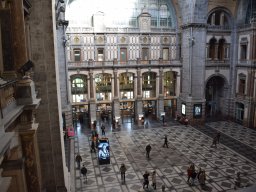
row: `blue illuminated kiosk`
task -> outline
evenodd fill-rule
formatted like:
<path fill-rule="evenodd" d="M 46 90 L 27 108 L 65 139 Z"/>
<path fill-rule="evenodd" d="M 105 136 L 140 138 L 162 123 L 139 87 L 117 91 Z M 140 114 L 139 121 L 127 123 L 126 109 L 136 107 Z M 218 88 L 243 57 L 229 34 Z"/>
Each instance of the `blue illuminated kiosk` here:
<path fill-rule="evenodd" d="M 99 165 L 108 164 L 110 164 L 110 153 L 109 148 L 110 150 L 109 142 L 108 138 L 101 138 L 99 139 L 98 148 L 98 157 Z"/>

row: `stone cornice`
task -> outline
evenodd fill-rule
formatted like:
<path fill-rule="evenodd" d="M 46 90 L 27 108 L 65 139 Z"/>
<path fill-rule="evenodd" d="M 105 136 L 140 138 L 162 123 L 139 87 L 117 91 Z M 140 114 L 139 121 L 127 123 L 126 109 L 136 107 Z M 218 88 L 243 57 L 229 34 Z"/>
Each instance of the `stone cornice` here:
<path fill-rule="evenodd" d="M 189 24 L 185 24 L 180 26 L 182 30 L 183 29 L 184 31 L 184 29 L 193 28 L 207 28 L 208 25 L 205 23 L 187 23 Z"/>

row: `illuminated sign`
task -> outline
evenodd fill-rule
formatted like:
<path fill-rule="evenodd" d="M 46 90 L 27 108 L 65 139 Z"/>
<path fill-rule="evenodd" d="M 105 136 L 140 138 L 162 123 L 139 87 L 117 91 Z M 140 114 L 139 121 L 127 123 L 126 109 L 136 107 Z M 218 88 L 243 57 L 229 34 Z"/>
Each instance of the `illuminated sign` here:
<path fill-rule="evenodd" d="M 110 155 L 109 146 L 109 142 L 107 138 L 103 138 L 105 139 L 101 139 L 99 140 L 98 149 L 98 156 L 99 164 L 110 164 Z"/>
<path fill-rule="evenodd" d="M 186 106 L 183 102 L 182 105 L 181 111 L 182 115 L 186 115 Z"/>
<path fill-rule="evenodd" d="M 200 118 L 202 115 L 202 104 L 194 104 L 193 113 L 195 118 Z"/>

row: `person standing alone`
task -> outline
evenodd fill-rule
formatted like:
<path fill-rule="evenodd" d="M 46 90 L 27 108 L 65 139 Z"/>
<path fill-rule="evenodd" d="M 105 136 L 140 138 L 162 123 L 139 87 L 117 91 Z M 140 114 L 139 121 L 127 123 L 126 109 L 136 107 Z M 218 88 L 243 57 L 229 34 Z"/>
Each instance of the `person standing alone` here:
<path fill-rule="evenodd" d="M 152 185 L 155 190 L 156 190 L 156 171 L 153 171 L 152 174 Z"/>
<path fill-rule="evenodd" d="M 165 135 L 163 147 L 167 147 L 168 149 L 168 142 L 167 135 Z"/>
<path fill-rule="evenodd" d="M 125 173 L 127 169 L 125 165 L 124 166 L 123 162 L 120 168 L 121 177 L 121 181 L 125 184 Z"/>
<path fill-rule="evenodd" d="M 80 154 L 78 153 L 75 158 L 75 160 L 77 164 L 77 168 L 80 169 L 80 163 L 82 162 L 82 158 Z"/>
<path fill-rule="evenodd" d="M 103 123 L 101 126 L 102 133 L 102 137 L 104 135 L 105 137 L 105 127 Z"/>
<path fill-rule="evenodd" d="M 146 156 L 149 160 L 150 156 L 151 147 L 149 143 L 146 147 Z"/>

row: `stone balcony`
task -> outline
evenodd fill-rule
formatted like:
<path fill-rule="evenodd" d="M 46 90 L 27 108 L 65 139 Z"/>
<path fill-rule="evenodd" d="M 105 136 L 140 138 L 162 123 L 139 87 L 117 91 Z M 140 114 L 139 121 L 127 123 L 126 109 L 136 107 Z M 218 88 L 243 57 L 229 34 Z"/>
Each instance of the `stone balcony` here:
<path fill-rule="evenodd" d="M 78 62 L 70 61 L 68 63 L 68 69 L 70 70 L 80 68 L 95 68 L 95 69 L 104 67 L 105 68 L 110 68 L 114 67 L 118 69 L 119 68 L 134 68 L 139 67 L 143 68 L 154 67 L 181 67 L 181 64 L 179 60 L 165 60 L 161 59 L 157 60 L 142 60 L 138 58 L 137 60 L 117 61 L 119 60 L 114 59 L 113 61 L 93 61 L 95 60 L 83 61 Z"/>

